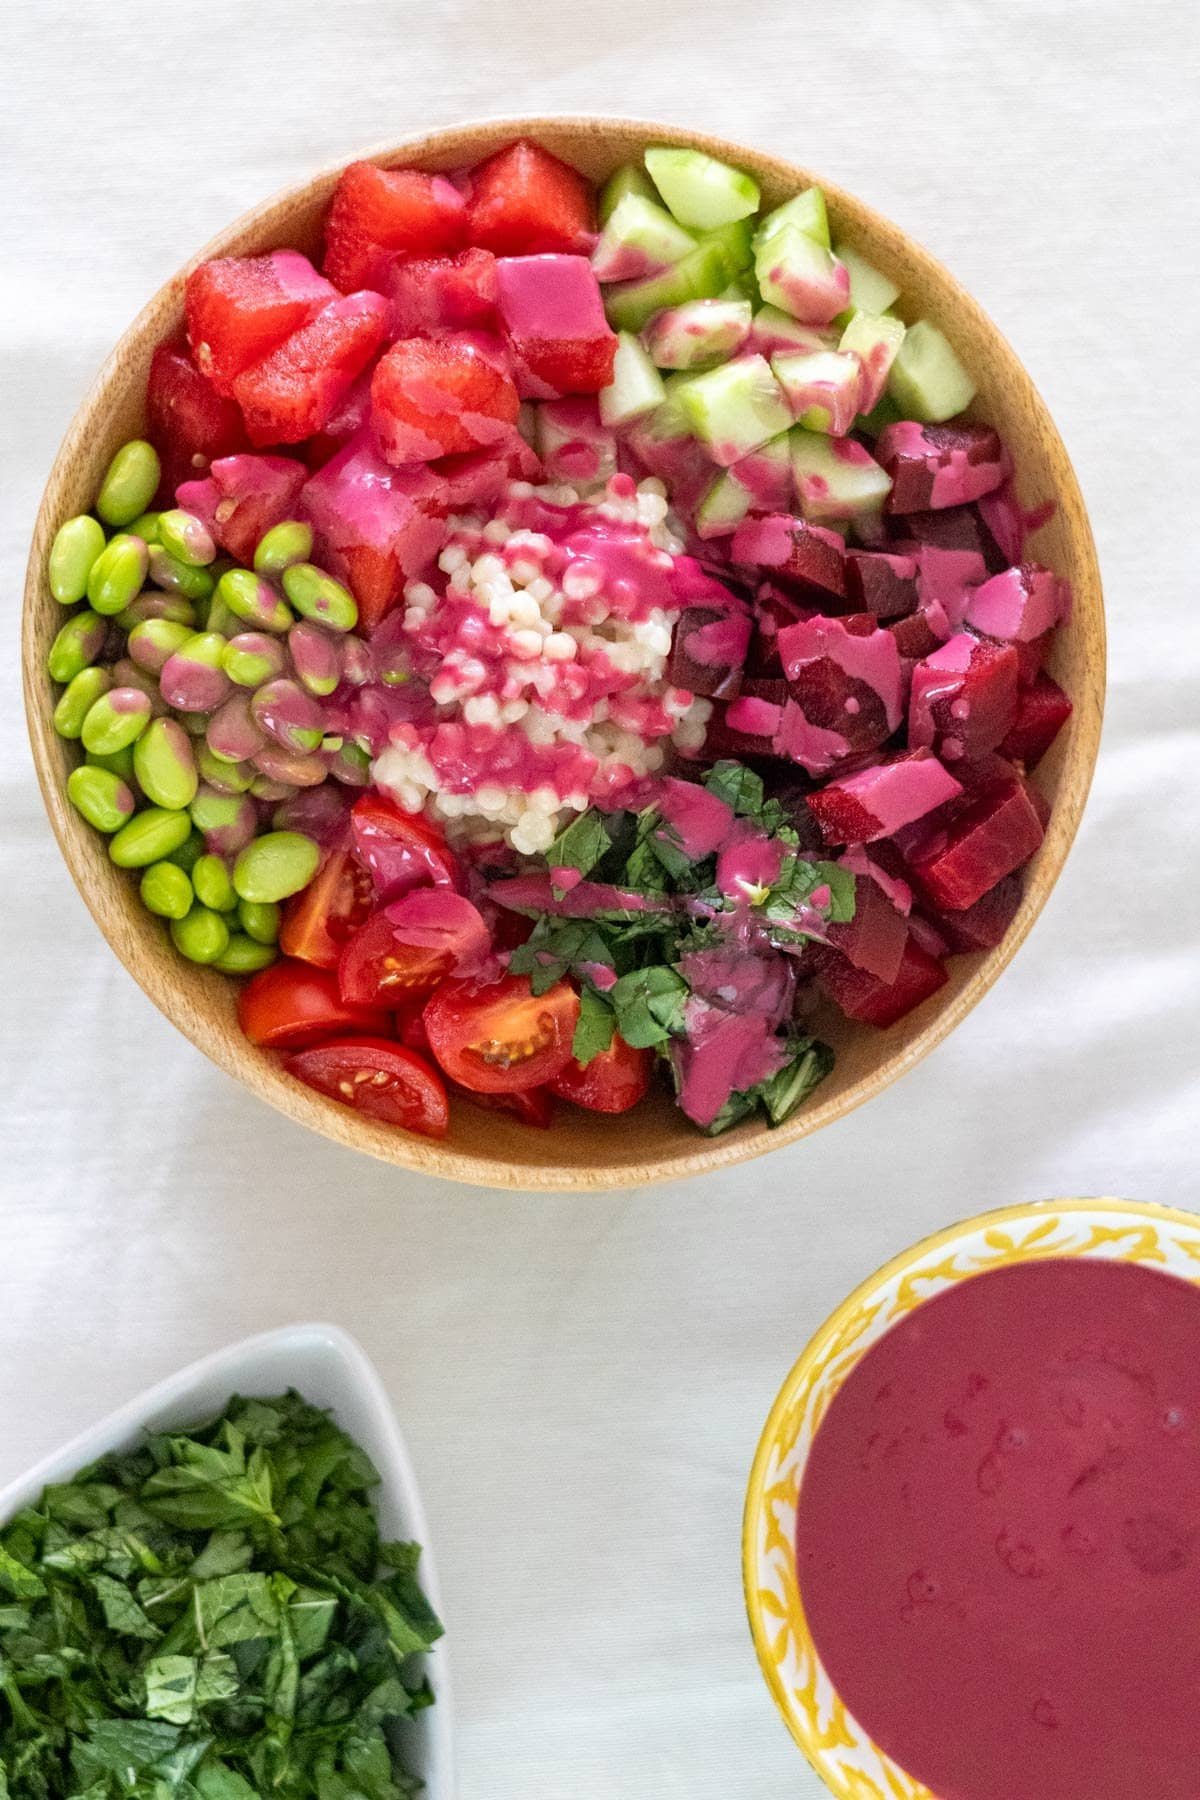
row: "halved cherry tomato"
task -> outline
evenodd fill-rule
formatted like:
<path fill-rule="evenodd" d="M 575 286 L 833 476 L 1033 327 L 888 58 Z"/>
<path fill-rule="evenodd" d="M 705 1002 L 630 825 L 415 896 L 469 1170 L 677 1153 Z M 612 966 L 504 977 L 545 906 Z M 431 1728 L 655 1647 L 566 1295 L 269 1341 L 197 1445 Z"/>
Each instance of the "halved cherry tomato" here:
<path fill-rule="evenodd" d="M 402 943 L 391 920 L 381 910 L 360 927 L 345 945 L 338 963 L 338 983 L 343 997 L 348 1003 L 386 1008 L 406 1006 L 416 995 L 424 995 L 451 971 L 455 960 L 451 952 Z"/>
<path fill-rule="evenodd" d="M 285 905 L 279 943 L 284 954 L 322 968 L 335 968 L 347 939 L 368 918 L 375 903 L 375 890 L 369 874 L 353 856 L 348 835 L 328 851 L 312 882 Z"/>
<path fill-rule="evenodd" d="M 650 1086 L 653 1058 L 652 1051 L 631 1046 L 615 1031 L 610 1046 L 583 1066 L 573 1059 L 549 1084 L 552 1092 L 586 1109 L 608 1114 L 627 1112 L 644 1097 Z"/>
<path fill-rule="evenodd" d="M 566 982 L 558 982 L 542 995 L 534 997 L 527 977 L 510 975 L 490 984 L 459 980 L 444 981 L 425 1006 L 424 1019 L 431 1049 L 447 1075 L 474 1093 L 516 1093 L 544 1085 L 567 1065 L 579 1012 L 579 997 Z"/>
<path fill-rule="evenodd" d="M 382 1034 L 390 1029 L 390 1019 L 384 1011 L 346 1001 L 340 994 L 335 974 L 300 961 L 282 960 L 253 976 L 241 989 L 238 998 L 238 1016 L 242 1031 L 256 1045 L 276 1049 L 300 1048 L 346 1030 Z"/>
<path fill-rule="evenodd" d="M 408 1048 L 427 1055 L 431 1054 L 423 1016 L 424 995 L 402 1011 L 398 1011 L 394 1016 L 394 1024 L 398 1040 Z"/>
<path fill-rule="evenodd" d="M 290 1055 L 284 1060 L 287 1071 L 324 1095 L 383 1122 L 436 1138 L 445 1137 L 450 1119 L 445 1084 L 426 1060 L 392 1040 L 366 1036 L 336 1038 Z"/>
<path fill-rule="evenodd" d="M 457 888 L 461 882 L 461 869 L 439 828 L 420 815 L 408 814 L 385 795 L 372 791 L 362 794 L 351 809 L 351 822 L 355 850 L 362 865 L 369 870 L 378 894 L 385 899 L 394 898 L 415 887 L 429 883 Z"/>
<path fill-rule="evenodd" d="M 453 1086 L 454 1091 L 473 1104 L 494 1111 L 504 1112 L 516 1117 L 519 1122 L 542 1129 L 548 1129 L 553 1122 L 554 1098 L 550 1087 L 540 1087 L 525 1091 L 497 1094 L 484 1094 Z"/>

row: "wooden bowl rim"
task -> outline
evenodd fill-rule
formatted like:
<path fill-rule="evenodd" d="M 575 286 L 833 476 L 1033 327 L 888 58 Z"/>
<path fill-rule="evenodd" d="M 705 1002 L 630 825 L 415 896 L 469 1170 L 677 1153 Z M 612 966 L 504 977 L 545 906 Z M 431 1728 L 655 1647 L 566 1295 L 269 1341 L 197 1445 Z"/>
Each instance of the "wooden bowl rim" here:
<path fill-rule="evenodd" d="M 651 142 L 697 147 L 721 159 L 747 165 L 792 190 L 819 183 L 835 211 L 853 215 L 857 232 L 915 262 L 957 317 L 967 317 L 993 344 L 1006 373 L 1036 414 L 1056 470 L 1055 500 L 1066 518 L 1077 619 L 1085 611 L 1098 648 L 1087 695 L 1071 694 L 1076 706 L 1058 797 L 1023 903 L 1000 944 L 980 957 L 969 977 L 921 1027 L 842 1093 L 803 1109 L 784 1126 L 748 1125 L 713 1140 L 694 1133 L 682 1118 L 679 1150 L 618 1168 L 488 1157 L 376 1124 L 302 1086 L 247 1040 L 228 1045 L 183 1003 L 178 985 L 152 960 L 126 957 L 115 932 L 117 912 L 86 878 L 96 850 L 80 851 L 55 768 L 58 745 L 46 703 L 45 674 L 36 651 L 36 617 L 43 600 L 43 555 L 56 519 L 52 500 L 87 439 L 125 358 L 192 268 L 253 232 L 263 233 L 332 185 L 350 157 L 277 191 L 219 232 L 153 293 L 106 358 L 64 434 L 39 505 L 24 589 L 22 636 L 27 723 L 38 781 L 50 823 L 76 887 L 111 948 L 158 1009 L 211 1060 L 285 1115 L 343 1145 L 416 1172 L 485 1187 L 556 1191 L 601 1191 L 678 1180 L 732 1166 L 806 1137 L 854 1110 L 906 1072 L 944 1040 L 986 994 L 1024 941 L 1058 879 L 1079 825 L 1094 771 L 1101 735 L 1105 681 L 1105 633 L 1101 581 L 1094 541 L 1073 467 L 1046 404 L 1008 341 L 970 293 L 916 240 L 847 190 L 779 156 L 679 126 L 618 115 L 584 113 L 482 118 L 389 142 L 360 153 L 362 159 L 389 165 L 423 159 L 449 166 L 468 163 L 513 137 L 577 135 L 620 152 Z M 551 1129 L 565 1135 L 571 1127 L 564 1120 Z"/>

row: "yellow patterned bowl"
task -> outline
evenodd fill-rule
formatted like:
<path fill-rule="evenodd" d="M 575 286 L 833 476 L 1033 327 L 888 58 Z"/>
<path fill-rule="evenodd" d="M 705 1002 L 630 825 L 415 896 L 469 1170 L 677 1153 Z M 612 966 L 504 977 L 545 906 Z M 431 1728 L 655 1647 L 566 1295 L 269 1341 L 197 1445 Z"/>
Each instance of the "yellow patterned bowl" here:
<path fill-rule="evenodd" d="M 788 1728 L 821 1779 L 839 1800 L 936 1800 L 930 1790 L 907 1775 L 876 1746 L 843 1705 L 819 1659 L 800 1602 L 793 1558 L 797 1501 L 808 1453 L 828 1405 L 854 1366 L 897 1320 L 954 1284 L 981 1273 L 1017 1263 L 1063 1257 L 1088 1257 L 1139 1263 L 1200 1283 L 1200 1215 L 1103 1197 L 1049 1201 L 994 1212 L 949 1228 L 897 1257 L 853 1292 L 817 1332 L 784 1382 L 765 1426 L 751 1473 L 743 1527 L 743 1579 L 752 1637 L 763 1674 Z"/>

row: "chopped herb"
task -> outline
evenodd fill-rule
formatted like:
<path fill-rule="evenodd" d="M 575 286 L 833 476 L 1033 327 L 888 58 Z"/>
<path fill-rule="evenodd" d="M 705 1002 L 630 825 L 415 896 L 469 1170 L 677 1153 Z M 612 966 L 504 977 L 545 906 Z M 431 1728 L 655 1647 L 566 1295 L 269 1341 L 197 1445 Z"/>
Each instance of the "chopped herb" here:
<path fill-rule="evenodd" d="M 577 1062 L 585 1066 L 597 1056 L 610 1048 L 616 1024 L 613 1008 L 592 988 L 585 985 L 580 992 L 580 1014 L 572 1042 L 572 1055 Z"/>
<path fill-rule="evenodd" d="M 777 800 L 766 800 L 761 776 L 754 771 L 734 761 L 725 760 L 714 764 L 705 777 L 704 785 L 708 791 L 724 801 L 737 816 L 749 818 L 770 835 L 776 835 L 785 822 L 787 812 Z"/>
<path fill-rule="evenodd" d="M 835 1059 L 829 1046 L 810 1038 L 797 1038 L 792 1045 L 793 1054 L 788 1062 L 772 1076 L 751 1089 L 732 1093 L 722 1109 L 706 1128 L 707 1135 L 716 1137 L 763 1106 L 771 1129 L 780 1126 L 792 1115 L 807 1096 L 830 1072 Z"/>
<path fill-rule="evenodd" d="M 551 868 L 561 867 L 574 869 L 582 876 L 588 876 L 612 846 L 612 838 L 600 813 L 593 808 L 581 814 L 560 832 L 546 853 L 547 861 Z"/>
<path fill-rule="evenodd" d="M 669 1037 L 683 1031 L 683 1006 L 689 994 L 688 984 L 674 968 L 664 964 L 645 967 L 622 976 L 611 990 L 611 1001 L 621 1036 L 634 1048 L 650 1047 L 666 1042 Z"/>

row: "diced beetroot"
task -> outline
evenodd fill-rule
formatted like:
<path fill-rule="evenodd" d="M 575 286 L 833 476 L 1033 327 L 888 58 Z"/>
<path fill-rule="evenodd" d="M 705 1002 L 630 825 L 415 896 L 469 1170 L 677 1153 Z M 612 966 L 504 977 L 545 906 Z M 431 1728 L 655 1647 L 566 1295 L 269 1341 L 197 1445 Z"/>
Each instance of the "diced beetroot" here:
<path fill-rule="evenodd" d="M 922 610 L 906 617 L 885 622 L 886 628 L 894 637 L 903 662 L 917 661 L 935 651 L 944 640 L 930 627 L 926 614 Z"/>
<path fill-rule="evenodd" d="M 998 434 L 991 427 L 971 424 L 923 424 L 906 420 L 886 426 L 876 442 L 874 456 L 893 480 L 885 508 L 890 514 L 939 509 L 971 503 L 1000 486 L 1010 473 L 1011 465 Z"/>
<path fill-rule="evenodd" d="M 606 319 L 599 284 L 586 256 L 545 255 L 500 258 L 496 266 L 499 291 L 499 312 L 516 363 L 519 389 L 526 398 L 549 399 L 568 394 L 597 393 L 611 381 L 617 340 Z"/>
<path fill-rule="evenodd" d="M 490 505 L 497 501 L 510 481 L 520 480 L 537 484 L 544 478 L 539 457 L 514 428 L 508 437 L 493 447 L 439 459 L 429 465 L 430 471 L 443 485 L 443 497 L 447 511 L 455 511 Z"/>
<path fill-rule="evenodd" d="M 994 541 L 999 555 L 1001 567 L 1018 565 L 1025 560 L 1026 517 L 1017 499 L 1011 477 L 1002 485 L 980 499 L 978 509 L 981 522 Z"/>
<path fill-rule="evenodd" d="M 858 874 L 855 879 L 855 910 L 853 919 L 846 923 L 831 925 L 828 930 L 829 941 L 859 970 L 864 970 L 886 986 L 894 983 L 900 971 L 909 935 L 907 919 L 872 874 Z"/>
<path fill-rule="evenodd" d="M 1004 937 L 1019 907 L 1023 893 L 1023 879 L 1018 871 L 1000 881 L 970 907 L 956 911 L 938 913 L 935 923 L 950 951 L 957 952 L 971 952 L 995 947 Z"/>
<path fill-rule="evenodd" d="M 712 597 L 684 607 L 676 622 L 666 677 L 671 684 L 702 696 L 729 698 L 738 694 L 750 641 L 752 621 L 748 607 L 741 599 L 712 583 Z"/>
<path fill-rule="evenodd" d="M 840 597 L 846 596 L 845 547 L 837 533 L 791 516 L 774 514 L 745 521 L 734 535 L 731 554 L 734 562 L 771 570 L 774 579 L 803 591 Z"/>
<path fill-rule="evenodd" d="M 1050 571 L 1035 564 L 1024 564 L 995 575 L 976 589 L 966 610 L 966 621 L 976 629 L 994 638 L 1026 642 L 1042 636 L 1061 622 L 1069 612 L 1069 585 Z"/>
<path fill-rule="evenodd" d="M 893 982 L 885 983 L 864 969 L 857 968 L 840 952 L 828 952 L 820 961 L 819 983 L 829 998 L 851 1019 L 883 1028 L 891 1026 L 937 992 L 948 979 L 947 971 L 939 960 L 920 947 L 911 931 L 905 941 L 901 962 Z"/>
<path fill-rule="evenodd" d="M 1018 659 L 1018 679 L 1022 687 L 1029 687 L 1036 681 L 1051 647 L 1054 633 L 1050 631 L 1039 637 L 1023 642 L 1018 641 L 1014 646 Z"/>
<path fill-rule="evenodd" d="M 326 222 L 323 266 L 327 276 L 344 292 L 383 285 L 396 256 L 429 257 L 457 250 L 466 239 L 466 215 L 462 194 L 444 177 L 410 169 L 386 170 L 360 160 L 348 165 L 339 177 Z"/>
<path fill-rule="evenodd" d="M 300 497 L 300 515 L 311 521 L 320 536 L 324 561 L 346 578 L 359 604 L 359 629 L 368 635 L 400 597 L 406 581 L 421 574 L 438 550 L 442 539 L 445 502 L 444 483 L 424 465 L 398 471 L 382 460 L 365 430 L 306 482 Z"/>
<path fill-rule="evenodd" d="M 181 484 L 175 495 L 180 506 L 201 516 L 222 549 L 248 567 L 260 537 L 273 526 L 294 514 L 297 499 L 309 473 L 303 464 L 286 457 L 244 453 L 213 461 L 209 479 Z"/>
<path fill-rule="evenodd" d="M 819 616 L 787 626 L 778 634 L 779 655 L 794 698 L 808 725 L 841 736 L 849 753 L 877 748 L 897 729 L 902 719 L 901 664 L 894 637 L 867 615 L 866 629 L 848 629 L 846 620 Z M 815 774 L 832 765 L 821 755 L 816 766 L 793 749 L 792 754 Z"/>
<path fill-rule="evenodd" d="M 395 343 L 378 363 L 371 382 L 372 423 L 385 459 L 395 464 L 429 461 L 444 455 L 468 452 L 505 442 L 518 417 L 520 401 L 513 379 L 473 334 L 458 333 L 438 339 L 408 338 Z"/>
<path fill-rule="evenodd" d="M 966 616 L 976 587 L 985 580 L 986 568 L 978 553 L 967 550 L 951 550 L 932 545 L 922 545 L 916 550 L 918 596 L 920 609 L 934 634 L 944 641 L 960 629 Z"/>
<path fill-rule="evenodd" d="M 498 286 L 495 259 L 489 251 L 479 248 L 467 248 L 454 257 L 424 258 L 396 262 L 387 275 L 392 308 L 391 333 L 398 338 L 468 329 L 495 330 L 497 323 Z"/>
<path fill-rule="evenodd" d="M 169 507 L 179 483 L 206 475 L 211 461 L 249 448 L 241 413 L 233 400 L 220 395 L 200 372 L 183 345 L 163 343 L 154 350 L 147 385 L 147 429 L 162 457 L 163 477 L 160 494 Z"/>
<path fill-rule="evenodd" d="M 966 798 L 961 805 L 948 809 L 946 822 L 933 829 L 923 846 L 910 852 L 907 858 L 917 884 L 939 909 L 958 912 L 972 906 L 1005 877 L 1028 861 L 1040 844 L 1045 830 L 1028 788 L 1018 775 L 1000 776 Z"/>
<path fill-rule="evenodd" d="M 1048 674 L 1040 673 L 1031 685 L 1019 693 L 1015 723 L 1000 745 L 1002 755 L 1023 764 L 1028 770 L 1034 768 L 1046 753 L 1073 710 L 1071 699 Z"/>
<path fill-rule="evenodd" d="M 983 558 L 986 570 L 994 574 L 1007 567 L 1010 559 L 1003 553 L 983 517 L 982 510 L 986 500 L 978 505 L 912 512 L 898 516 L 886 515 L 894 539 L 903 550 L 914 544 L 929 544 L 945 550 L 972 551 Z"/>
<path fill-rule="evenodd" d="M 387 303 L 380 294 L 366 291 L 335 300 L 260 362 L 236 377 L 233 389 L 252 441 L 257 445 L 300 442 L 323 428 L 333 411 L 384 339 L 387 321 Z"/>
<path fill-rule="evenodd" d="M 471 174 L 468 219 L 470 241 L 500 256 L 550 252 L 587 253 L 593 241 L 593 216 L 590 186 L 578 172 L 529 140 L 516 140 L 474 169 Z"/>
<path fill-rule="evenodd" d="M 617 469 L 617 450 L 615 434 L 601 422 L 597 402 L 592 396 L 574 396 L 569 398 L 547 401 L 537 409 L 537 439 L 547 479 L 586 487 L 606 481 Z"/>
<path fill-rule="evenodd" d="M 230 396 L 236 376 L 265 357 L 338 295 L 306 258 L 293 250 L 280 250 L 259 257 L 214 259 L 200 265 L 188 278 L 184 292 L 188 340 L 197 368 L 210 380 L 219 394 Z"/>
<path fill-rule="evenodd" d="M 1013 646 L 982 641 L 968 633 L 959 633 L 916 665 L 912 672 L 908 719 L 909 746 L 934 748 L 948 765 L 994 750 L 1011 729 L 1017 715 L 1018 660 Z"/>
<path fill-rule="evenodd" d="M 883 620 L 905 617 L 915 610 L 918 598 L 917 579 L 917 563 L 914 557 L 855 550 L 846 553 L 845 568 L 847 596 L 857 609 L 868 611 Z"/>
<path fill-rule="evenodd" d="M 891 836 L 902 827 L 924 817 L 962 792 L 962 785 L 929 751 L 916 749 L 901 753 L 867 769 L 837 779 L 809 796 L 808 803 L 827 842 L 838 844 L 864 843 Z"/>

